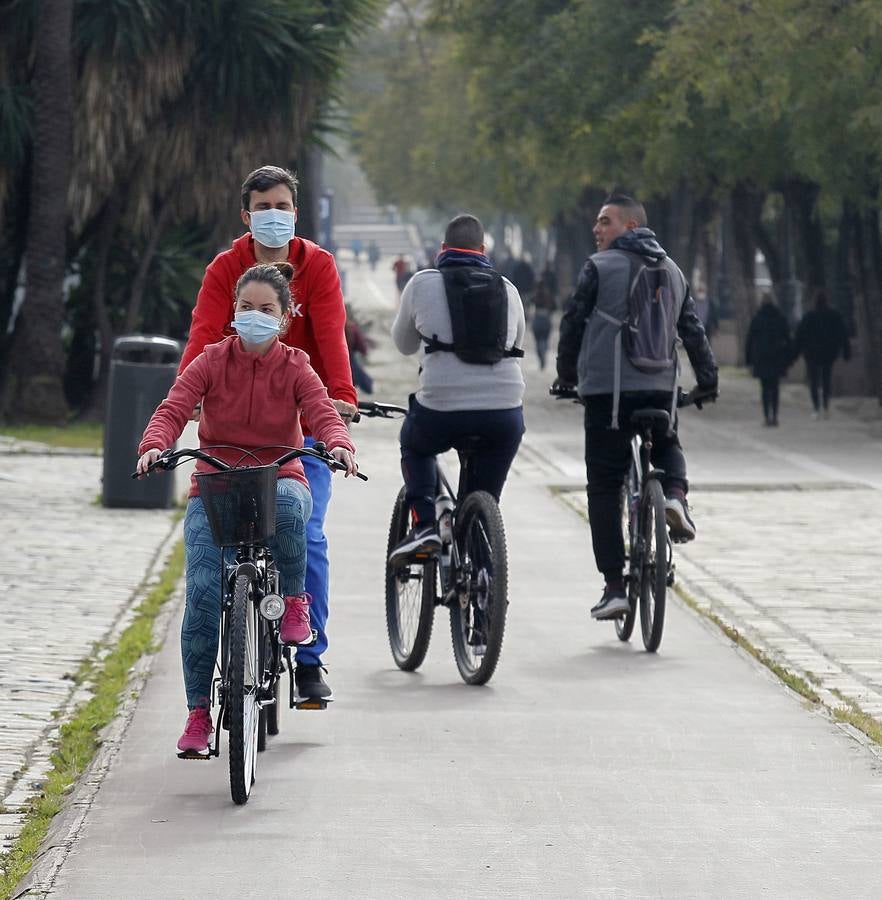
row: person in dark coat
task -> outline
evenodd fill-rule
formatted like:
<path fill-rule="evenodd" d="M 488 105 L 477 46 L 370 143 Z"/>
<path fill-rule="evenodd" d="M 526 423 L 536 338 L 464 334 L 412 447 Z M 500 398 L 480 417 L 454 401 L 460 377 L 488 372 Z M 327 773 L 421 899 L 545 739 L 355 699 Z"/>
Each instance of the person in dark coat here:
<path fill-rule="evenodd" d="M 823 407 L 824 418 L 828 418 L 833 364 L 840 355 L 845 360 L 850 359 L 850 347 L 846 326 L 840 313 L 829 305 L 826 291 L 820 287 L 814 294 L 814 308 L 805 313 L 797 327 L 795 339 L 794 360 L 801 354 L 805 359 L 813 408 L 813 418 L 817 419 Z"/>
<path fill-rule="evenodd" d="M 788 369 L 792 359 L 792 349 L 789 326 L 784 315 L 776 305 L 771 294 L 765 294 L 761 305 L 750 322 L 746 345 L 746 363 L 751 366 L 753 376 L 760 380 L 764 422 L 766 426 L 778 426 L 779 382 Z"/>

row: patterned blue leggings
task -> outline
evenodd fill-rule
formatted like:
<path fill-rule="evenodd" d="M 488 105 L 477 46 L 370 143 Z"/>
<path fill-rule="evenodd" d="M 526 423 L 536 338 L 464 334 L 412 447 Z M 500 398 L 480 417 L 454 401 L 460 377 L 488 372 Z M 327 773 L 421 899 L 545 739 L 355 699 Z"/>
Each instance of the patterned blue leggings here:
<path fill-rule="evenodd" d="M 197 496 L 189 499 L 184 524 L 186 575 L 186 603 L 181 634 L 182 662 L 188 709 L 209 705 L 211 685 L 217 654 L 221 608 L 220 581 L 221 550 L 214 542 L 201 498 Z M 303 592 L 306 567 L 306 523 L 311 513 L 312 501 L 308 488 L 294 478 L 283 478 L 278 480 L 276 524 L 276 535 L 267 543 L 281 575 L 281 591 L 285 596 Z M 235 550 L 226 550 L 225 555 L 227 563 L 235 559 Z"/>

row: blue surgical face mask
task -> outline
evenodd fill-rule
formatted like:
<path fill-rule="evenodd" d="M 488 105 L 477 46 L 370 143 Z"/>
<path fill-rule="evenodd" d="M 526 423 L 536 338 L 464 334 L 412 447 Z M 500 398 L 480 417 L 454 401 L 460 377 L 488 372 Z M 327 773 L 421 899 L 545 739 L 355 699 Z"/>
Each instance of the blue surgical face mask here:
<path fill-rule="evenodd" d="M 269 209 L 267 210 L 257 210 L 250 213 L 251 231 L 255 240 L 262 245 L 269 248 L 279 248 L 284 246 L 295 236 L 295 217 L 293 212 L 279 209 Z"/>
<path fill-rule="evenodd" d="M 260 344 L 277 335 L 280 329 L 280 319 L 257 310 L 249 310 L 236 314 L 231 326 L 236 330 L 243 341 L 249 344 Z"/>

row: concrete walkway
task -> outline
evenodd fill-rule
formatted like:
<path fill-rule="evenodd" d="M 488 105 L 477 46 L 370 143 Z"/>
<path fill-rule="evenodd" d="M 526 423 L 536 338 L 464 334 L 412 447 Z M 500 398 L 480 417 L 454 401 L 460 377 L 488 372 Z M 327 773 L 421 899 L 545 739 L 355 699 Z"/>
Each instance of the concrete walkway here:
<path fill-rule="evenodd" d="M 610 625 L 591 622 L 586 611 L 600 593 L 584 519 L 572 509 L 583 503 L 580 410 L 546 398 L 551 373 L 540 373 L 529 355 L 528 435 L 503 499 L 510 555 L 510 616 L 500 668 L 487 688 L 467 689 L 456 675 L 444 610 L 438 610 L 430 654 L 419 673 L 408 675 L 394 668 L 385 639 L 382 575 L 387 522 L 399 480 L 395 423 L 367 421 L 355 432 L 367 484 L 337 480 L 329 523 L 334 580 L 328 675 L 338 698 L 327 713 L 283 713 L 282 732 L 263 755 L 252 799 L 243 809 L 229 801 L 225 755 L 208 763 L 181 764 L 171 752 L 185 715 L 174 623 L 110 772 L 77 828 L 55 832 L 65 858 L 59 870 L 36 869 L 32 895 L 84 898 L 190 897 L 208 892 L 262 896 L 285 888 L 319 898 L 568 897 L 875 897 L 882 894 L 882 785 L 877 754 L 817 708 L 807 706 L 705 620 L 674 600 L 659 655 L 617 642 Z M 677 550 L 678 576 L 688 591 L 796 670 L 811 675 L 830 699 L 834 689 L 875 710 L 880 643 L 870 579 L 879 445 L 874 425 L 836 412 L 831 422 L 811 422 L 799 388 L 788 393 L 776 431 L 760 428 L 755 383 L 732 374 L 717 406 L 683 418 L 699 541 Z M 350 274 L 350 301 L 377 325 L 371 367 L 379 399 L 401 402 L 415 382 L 415 363 L 398 357 L 385 340 L 392 286 L 364 266 Z"/>

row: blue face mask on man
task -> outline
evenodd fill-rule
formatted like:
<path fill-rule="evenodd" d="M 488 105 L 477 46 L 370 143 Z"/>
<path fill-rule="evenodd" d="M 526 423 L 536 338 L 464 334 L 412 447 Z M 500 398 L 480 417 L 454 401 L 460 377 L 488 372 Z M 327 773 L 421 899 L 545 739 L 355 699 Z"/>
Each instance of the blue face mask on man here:
<path fill-rule="evenodd" d="M 279 248 L 284 246 L 295 236 L 295 217 L 293 212 L 285 210 L 273 209 L 250 211 L 250 227 L 255 241 L 268 248 Z"/>
<path fill-rule="evenodd" d="M 248 310 L 236 314 L 231 326 L 236 330 L 243 341 L 249 344 L 261 344 L 279 333 L 281 320 L 258 310 Z"/>

